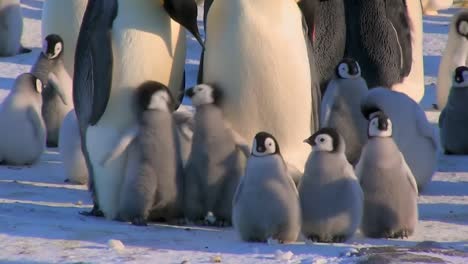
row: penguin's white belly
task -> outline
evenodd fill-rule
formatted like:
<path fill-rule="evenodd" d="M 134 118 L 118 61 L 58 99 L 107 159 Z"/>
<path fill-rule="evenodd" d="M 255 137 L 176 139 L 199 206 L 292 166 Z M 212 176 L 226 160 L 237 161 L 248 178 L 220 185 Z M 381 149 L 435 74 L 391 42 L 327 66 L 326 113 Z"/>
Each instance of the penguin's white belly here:
<path fill-rule="evenodd" d="M 181 84 L 185 61 L 185 33 L 179 25 L 172 21 L 159 4 L 155 5 L 155 1 L 146 0 L 147 6 L 140 2 L 136 3 L 121 0 L 119 4 L 120 10 L 125 13 L 119 14 L 114 22 L 112 33 L 113 51 L 114 56 L 113 83 L 107 107 L 104 114 L 96 126 L 89 127 L 86 134 L 87 140 L 87 147 L 94 171 L 95 185 L 100 208 L 108 219 L 112 219 L 117 215 L 120 190 L 124 176 L 127 152 L 125 152 L 110 163 L 104 168 L 100 164 L 104 156 L 113 148 L 120 137 L 130 126 L 135 124 L 136 119 L 133 106 L 134 101 L 134 90 L 142 83 L 149 80 L 155 80 L 167 85 L 174 92 L 181 89 Z"/>
<path fill-rule="evenodd" d="M 441 110 L 446 106 L 448 98 L 449 93 L 452 86 L 454 72 L 456 68 L 460 66 L 464 66 L 468 65 L 468 40 L 465 39 L 456 34 L 455 29 L 452 28 L 450 32 L 446 47 L 443 53 L 439 69 L 437 83 L 437 91 L 436 95 L 438 108 Z"/>
<path fill-rule="evenodd" d="M 422 13 L 420 1 L 407 1 L 407 8 L 410 21 L 410 27 L 412 27 L 412 67 L 409 74 L 401 83 L 393 85 L 392 90 L 404 93 L 406 94 L 415 101 L 419 103 L 422 99 L 425 91 L 424 76 L 423 53 L 423 32 Z"/>
<path fill-rule="evenodd" d="M 223 11 L 217 10 L 223 8 L 214 1 L 209 17 L 204 68 L 204 82 L 217 84 L 224 94 L 222 107 L 227 120 L 232 124 L 234 129 L 248 141 L 252 139 L 257 132 L 264 131 L 271 133 L 276 137 L 280 145 L 285 160 L 295 166 L 302 171 L 309 151 L 302 141 L 310 135 L 311 119 L 311 82 L 310 69 L 306 45 L 302 30 L 300 12 L 291 0 L 291 5 L 283 4 L 282 12 L 277 16 L 270 14 L 263 14 L 266 10 L 261 10 L 258 14 L 246 7 L 242 16 L 231 17 Z M 228 21 L 221 24 L 220 19 Z"/>
<path fill-rule="evenodd" d="M 82 20 L 88 0 L 45 0 L 42 13 L 42 38 L 44 38 L 50 34 L 57 34 L 61 36 L 64 42 L 64 47 L 63 56 L 65 67 L 70 76 L 73 76 L 74 68 L 74 59 L 77 40 Z"/>

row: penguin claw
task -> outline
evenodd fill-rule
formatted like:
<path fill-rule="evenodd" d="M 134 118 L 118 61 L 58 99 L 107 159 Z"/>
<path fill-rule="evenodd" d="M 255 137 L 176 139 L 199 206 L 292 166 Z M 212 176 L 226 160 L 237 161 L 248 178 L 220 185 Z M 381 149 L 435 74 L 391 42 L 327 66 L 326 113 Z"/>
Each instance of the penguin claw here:
<path fill-rule="evenodd" d="M 146 226 L 148 225 L 146 219 L 145 219 L 142 217 L 135 217 L 131 222 L 132 225 L 139 226 Z"/>
<path fill-rule="evenodd" d="M 317 235 L 312 235 L 308 236 L 308 239 L 315 243 L 319 242 L 320 241 L 320 237 Z"/>
<path fill-rule="evenodd" d="M 65 183 L 69 183 L 71 181 L 69 179 L 65 179 L 64 181 Z"/>
<path fill-rule="evenodd" d="M 228 227 L 232 225 L 230 221 L 228 220 L 216 220 L 216 222 L 214 224 L 215 226 L 220 227 Z"/>
<path fill-rule="evenodd" d="M 104 216 L 103 212 L 99 209 L 98 209 L 96 205 L 95 205 L 92 210 L 88 212 L 89 211 L 82 211 L 78 213 L 84 216 L 102 217 L 104 217 Z"/>
<path fill-rule="evenodd" d="M 342 243 L 346 241 L 347 239 L 347 237 L 343 235 L 338 235 L 333 237 L 332 238 L 332 242 L 335 243 Z"/>

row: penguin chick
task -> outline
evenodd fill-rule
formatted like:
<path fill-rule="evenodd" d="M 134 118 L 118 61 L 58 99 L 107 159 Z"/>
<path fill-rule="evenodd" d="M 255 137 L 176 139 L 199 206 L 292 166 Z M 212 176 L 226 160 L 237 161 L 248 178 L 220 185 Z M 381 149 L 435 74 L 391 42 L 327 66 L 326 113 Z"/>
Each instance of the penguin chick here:
<path fill-rule="evenodd" d="M 265 242 L 269 239 L 274 239 L 284 243 L 293 242 L 297 240 L 300 231 L 301 223 L 301 216 L 297 189 L 290 175 L 289 175 L 277 141 L 271 134 L 264 132 L 259 132 L 254 138 L 251 155 L 248 159 L 244 176 L 242 177 L 233 200 L 233 224 L 237 232 L 239 233 L 242 240 L 254 242 Z"/>
<path fill-rule="evenodd" d="M 88 171 L 83 153 L 82 151 L 80 133 L 77 118 L 74 110 L 71 110 L 65 117 L 61 126 L 60 131 L 59 143 L 58 145 L 62 161 L 65 169 L 65 173 L 68 178 L 64 182 L 69 182 L 75 184 L 87 184 L 88 180 Z"/>
<path fill-rule="evenodd" d="M 367 121 L 361 113 L 360 108 L 361 100 L 368 94 L 368 88 L 366 82 L 361 76 L 361 70 L 358 62 L 350 58 L 345 58 L 340 62 L 336 68 L 336 78 L 330 81 L 328 85 L 322 101 L 321 110 L 321 127 L 332 127 L 339 131 L 343 138 L 346 145 L 345 153 L 348 160 L 353 166 L 356 165 L 359 159 L 361 150 L 367 139 Z"/>
<path fill-rule="evenodd" d="M 339 133 L 333 128 L 323 128 L 304 141 L 312 146 L 312 152 L 307 161 L 303 178 L 299 186 L 299 193 L 302 216 L 302 232 L 306 238 L 310 239 L 315 242 L 343 242 L 350 238 L 355 232 L 359 226 L 361 220 L 363 208 L 363 193 L 358 180 L 352 167 L 347 160 L 345 154 L 345 142 Z"/>
<path fill-rule="evenodd" d="M 14 87 L 1 106 L 0 111 L 0 124 L 2 124 L 0 131 L 0 163 L 11 165 L 30 165 L 35 163 L 39 159 L 45 148 L 45 126 L 40 114 L 42 102 L 41 93 L 43 90 L 43 85 L 41 81 L 33 75 L 29 73 L 24 73 L 17 77 Z"/>
<path fill-rule="evenodd" d="M 64 44 L 62 39 L 59 35 L 51 34 L 46 37 L 43 42 L 43 49 L 32 68 L 31 73 L 35 75 L 42 81 L 45 86 L 44 92 L 42 94 L 43 99 L 42 114 L 47 130 L 47 147 L 56 147 L 58 144 L 59 133 L 61 125 L 66 114 L 73 108 L 71 95 L 72 91 L 72 80 L 65 68 L 63 60 Z"/>
<path fill-rule="evenodd" d="M 466 133 L 467 129 L 463 126 L 468 122 L 468 107 L 466 104 L 468 97 L 468 67 L 464 66 L 456 68 L 453 78 L 453 83 L 450 92 L 447 105 L 443 110 L 439 118 L 440 136 L 442 146 L 444 150 L 445 154 L 449 154 L 464 155 L 468 154 L 468 137 Z"/>
<path fill-rule="evenodd" d="M 249 147 L 241 137 L 226 123 L 220 106 L 221 100 L 221 90 L 212 85 L 201 84 L 187 90 L 186 94 L 191 100 L 196 109 L 194 120 L 195 124 L 191 152 L 185 170 L 185 216 L 191 221 L 200 221 L 211 211 L 216 219 L 215 224 L 223 226 L 231 224 L 232 204 L 233 197 L 245 167 L 245 161 L 249 154 Z"/>
<path fill-rule="evenodd" d="M 147 81 L 136 89 L 136 100 L 138 125 L 130 129 L 123 134 L 115 149 L 106 155 L 102 165 L 110 164 L 128 148 L 128 158 L 126 166 L 124 182 L 121 188 L 119 214 L 121 220 L 130 221 L 136 225 L 146 225 L 148 220 L 173 222 L 182 218 L 183 202 L 183 170 L 179 143 L 174 120 L 172 114 L 175 108 L 175 103 L 167 87 L 157 81 Z"/>
<path fill-rule="evenodd" d="M 378 112 L 370 115 L 368 130 L 369 139 L 363 149 L 360 160 L 356 168 L 356 174 L 360 180 L 361 186 L 364 193 L 364 207 L 363 216 L 361 224 L 361 231 L 365 236 L 375 238 L 405 238 L 413 234 L 418 221 L 418 214 L 417 201 L 418 191 L 416 181 L 402 154 L 395 143 L 392 138 L 392 123 L 388 117 L 382 112 Z"/>

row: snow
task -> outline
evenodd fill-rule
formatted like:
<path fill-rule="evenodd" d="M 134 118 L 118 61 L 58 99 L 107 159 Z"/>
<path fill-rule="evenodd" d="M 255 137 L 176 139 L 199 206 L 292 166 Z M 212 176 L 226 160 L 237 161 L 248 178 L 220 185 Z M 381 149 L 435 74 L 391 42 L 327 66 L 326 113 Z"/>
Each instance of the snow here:
<path fill-rule="evenodd" d="M 271 243 L 260 244 L 242 242 L 232 228 L 219 228 L 188 226 L 179 227 L 160 224 L 151 224 L 147 227 L 133 226 L 129 224 L 82 216 L 78 212 L 91 209 L 90 195 L 84 186 L 64 184 L 64 171 L 57 149 L 49 149 L 42 156 L 39 163 L 31 167 L 0 167 L 0 263 L 116 263 L 120 262 L 137 263 L 353 263 L 367 258 L 359 256 L 359 249 L 377 246 L 390 246 L 414 249 L 424 241 L 436 241 L 439 248 L 456 250 L 457 254 L 444 254 L 440 252 L 418 251 L 413 254 L 437 258 L 454 263 L 465 263 L 468 252 L 468 206 L 468 157 L 451 157 L 440 155 L 437 172 L 433 180 L 419 198 L 420 221 L 415 234 L 406 240 L 364 239 L 359 233 L 345 244 L 327 244 L 302 242 L 286 245 Z M 29 70 L 41 50 L 40 21 L 42 0 L 21 0 L 26 22 L 22 41 L 25 46 L 32 49 L 32 53 L 24 54 L 9 58 L 0 58 L 0 101 L 7 95 L 17 75 Z M 449 9 L 433 17 L 424 16 L 424 55 L 426 94 L 421 104 L 432 123 L 436 124 L 439 113 L 430 108 L 435 99 L 435 82 L 441 53 L 445 45 L 450 17 L 458 9 Z M 188 87 L 195 84 L 201 49 L 192 36 L 188 35 L 189 41 L 186 69 Z M 203 25 L 199 14 L 199 26 Z"/>

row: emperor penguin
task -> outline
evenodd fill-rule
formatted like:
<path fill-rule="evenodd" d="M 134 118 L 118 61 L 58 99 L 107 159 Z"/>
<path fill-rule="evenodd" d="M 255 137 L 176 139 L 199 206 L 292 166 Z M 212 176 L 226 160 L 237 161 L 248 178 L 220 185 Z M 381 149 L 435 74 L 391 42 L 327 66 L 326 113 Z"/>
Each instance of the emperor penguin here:
<path fill-rule="evenodd" d="M 364 148 L 359 163 L 356 168 L 356 174 L 360 181 L 364 195 L 364 207 L 361 228 L 362 233 L 367 237 L 378 238 L 405 238 L 413 234 L 418 221 L 418 210 L 417 203 L 418 189 L 413 175 L 397 145 L 392 138 L 392 121 L 382 112 L 378 112 L 370 115 L 368 133 L 369 139 Z"/>
<path fill-rule="evenodd" d="M 397 0 L 393 1 L 377 0 L 373 1 L 361 0 L 350 0 L 345 2 L 347 31 L 346 38 L 346 47 L 345 56 L 353 58 L 359 62 L 362 68 L 362 75 L 370 88 L 381 86 L 391 88 L 393 86 L 402 82 L 404 78 L 409 76 L 413 66 L 413 47 L 412 38 L 414 33 L 412 31 L 412 21 L 409 17 L 407 2 L 419 2 L 413 1 Z"/>
<path fill-rule="evenodd" d="M 222 100 L 221 90 L 216 86 L 205 84 L 201 84 L 187 90 L 186 94 L 191 100 L 196 109 L 194 120 L 195 124 L 190 155 L 184 172 L 185 198 L 185 215 L 190 221 L 201 222 L 210 211 L 214 216 L 215 220 L 212 224 L 220 226 L 231 225 L 232 203 L 233 197 L 244 171 L 246 159 L 250 153 L 249 147 L 225 121 L 219 105 Z"/>
<path fill-rule="evenodd" d="M 298 4 L 303 14 L 308 27 L 309 38 L 313 44 L 314 55 L 317 67 L 317 71 L 321 89 L 322 97 L 325 92 L 328 83 L 334 76 L 336 65 L 338 65 L 344 56 L 346 41 L 346 28 L 344 0 L 329 0 L 325 1 L 313 0 L 299 0 Z"/>
<path fill-rule="evenodd" d="M 63 122 L 60 128 L 60 135 L 58 143 L 59 150 L 62 162 L 64 167 L 66 178 L 65 182 L 76 184 L 87 184 L 89 178 L 85 160 L 81 147 L 81 141 L 77 118 L 74 110 L 71 110 L 64 118 Z"/>
<path fill-rule="evenodd" d="M 65 68 L 63 61 L 64 43 L 61 37 L 55 34 L 51 34 L 46 37 L 43 42 L 43 49 L 35 63 L 32 67 L 31 72 L 41 80 L 45 86 L 45 88 L 42 94 L 43 99 L 42 110 L 42 116 L 46 126 L 47 136 L 47 147 L 57 147 L 59 139 L 59 131 L 63 120 L 66 114 L 73 108 L 72 95 L 72 80 Z"/>
<path fill-rule="evenodd" d="M 0 131 L 0 164 L 15 165 L 32 165 L 38 161 L 45 148 L 45 126 L 41 116 L 41 109 L 42 99 L 41 94 L 43 87 L 42 81 L 29 73 L 24 73 L 17 77 L 14 87 L 0 107 L 0 124 L 2 124 Z"/>
<path fill-rule="evenodd" d="M 398 146 L 417 181 L 420 193 L 426 185 L 431 179 L 437 166 L 437 157 L 438 141 L 433 127 L 429 122 L 422 108 L 413 100 L 405 94 L 384 88 L 373 88 L 363 100 L 361 104 L 361 111 L 367 119 L 372 112 L 382 111 L 392 120 L 393 126 L 393 139 Z"/>
<path fill-rule="evenodd" d="M 13 56 L 17 54 L 21 51 L 21 38 L 23 30 L 23 18 L 20 4 L 20 0 L 0 0 L 0 57 L 4 57 Z"/>
<path fill-rule="evenodd" d="M 465 122 L 468 121 L 468 111 L 466 104 L 468 97 L 468 66 L 460 66 L 455 71 L 453 79 L 453 83 L 446 107 L 443 110 L 439 118 L 440 136 L 441 144 L 445 154 L 465 155 L 468 154 L 468 138 L 466 135 L 466 131 L 464 127 Z"/>
<path fill-rule="evenodd" d="M 252 147 L 251 155 L 248 159 L 245 172 L 237 189 L 233 201 L 233 224 L 240 236 L 242 240 L 254 242 L 265 242 L 269 239 L 277 240 L 282 243 L 296 242 L 301 226 L 301 214 L 298 197 L 298 192 L 294 183 L 290 175 L 288 175 L 287 168 L 281 154 L 278 142 L 271 134 L 264 132 L 260 132 L 255 135 Z"/>
<path fill-rule="evenodd" d="M 147 220 L 176 222 L 183 217 L 183 167 L 175 124 L 172 113 L 175 107 L 175 102 L 166 86 L 158 82 L 152 81 L 146 81 L 137 88 L 135 98 L 138 120 L 138 125 L 123 133 L 115 147 L 105 158 L 102 163 L 105 167 L 115 161 L 115 158 L 128 148 L 128 157 L 125 170 L 125 175 L 121 189 L 118 215 L 121 220 L 130 221 L 136 225 L 146 225 Z"/>
<path fill-rule="evenodd" d="M 160 82 L 168 87 L 178 107 L 182 99 L 185 85 L 184 80 L 185 53 L 186 35 L 179 22 L 199 38 L 199 34 L 196 26 L 197 8 L 194 0 L 167 0 L 163 1 L 145 0 L 134 1 L 120 0 L 89 0 L 85 11 L 78 38 L 75 57 L 75 70 L 73 78 L 73 99 L 82 138 L 82 146 L 90 177 L 90 189 L 93 195 L 94 205 L 93 210 L 88 215 L 102 215 L 111 220 L 117 216 L 120 197 L 120 191 L 124 176 L 124 167 L 127 157 L 127 151 L 116 157 L 115 161 L 104 167 L 99 163 L 120 135 L 136 123 L 136 119 L 132 112 L 132 96 L 136 88 L 143 82 L 151 80 Z"/>
<path fill-rule="evenodd" d="M 442 110 L 446 106 L 449 93 L 453 78 L 453 73 L 458 66 L 468 66 L 468 9 L 463 9 L 455 15 L 452 18 L 446 46 L 443 52 L 438 74 L 436 94 L 437 101 L 436 102 L 436 108 Z"/>
<path fill-rule="evenodd" d="M 45 0 L 42 8 L 41 29 L 43 38 L 46 36 L 53 34 L 60 35 L 67 47 L 63 51 L 63 62 L 66 70 L 71 77 L 73 77 L 74 69 L 74 59 L 76 46 L 80 27 L 87 4 L 89 0 L 74 0 L 70 1 L 56 0 Z"/>
<path fill-rule="evenodd" d="M 226 119 L 244 139 L 253 138 L 258 131 L 270 131 L 281 142 L 284 158 L 288 165 L 302 173 L 309 149 L 300 142 L 319 128 L 320 90 L 312 47 L 308 35 L 307 24 L 295 0 L 258 0 L 254 1 L 238 0 L 215 0 L 209 7 L 206 18 L 206 38 L 202 76 L 202 82 L 217 85 L 222 90 L 224 97 L 221 107 Z"/>
<path fill-rule="evenodd" d="M 361 70 L 358 62 L 350 58 L 346 58 L 341 60 L 339 64 L 335 68 L 336 74 L 336 78 L 331 80 L 328 84 L 327 88 L 322 100 L 321 109 L 321 116 L 320 127 L 329 127 L 337 129 L 343 137 L 346 144 L 345 154 L 349 162 L 354 166 L 358 161 L 360 156 L 360 152 L 367 139 L 367 121 L 363 116 L 360 110 L 361 100 L 368 94 L 368 88 L 366 82 L 361 76 Z"/>
<path fill-rule="evenodd" d="M 358 180 L 351 165 L 347 160 L 345 154 L 346 143 L 336 129 L 332 128 L 322 128 L 303 142 L 311 145 L 312 151 L 308 159 L 302 180 L 299 186 L 299 193 L 302 216 L 302 232 L 305 237 L 315 242 L 324 242 L 328 243 L 333 242 L 341 243 L 352 237 L 359 226 L 361 219 L 363 208 L 363 193 Z"/>

